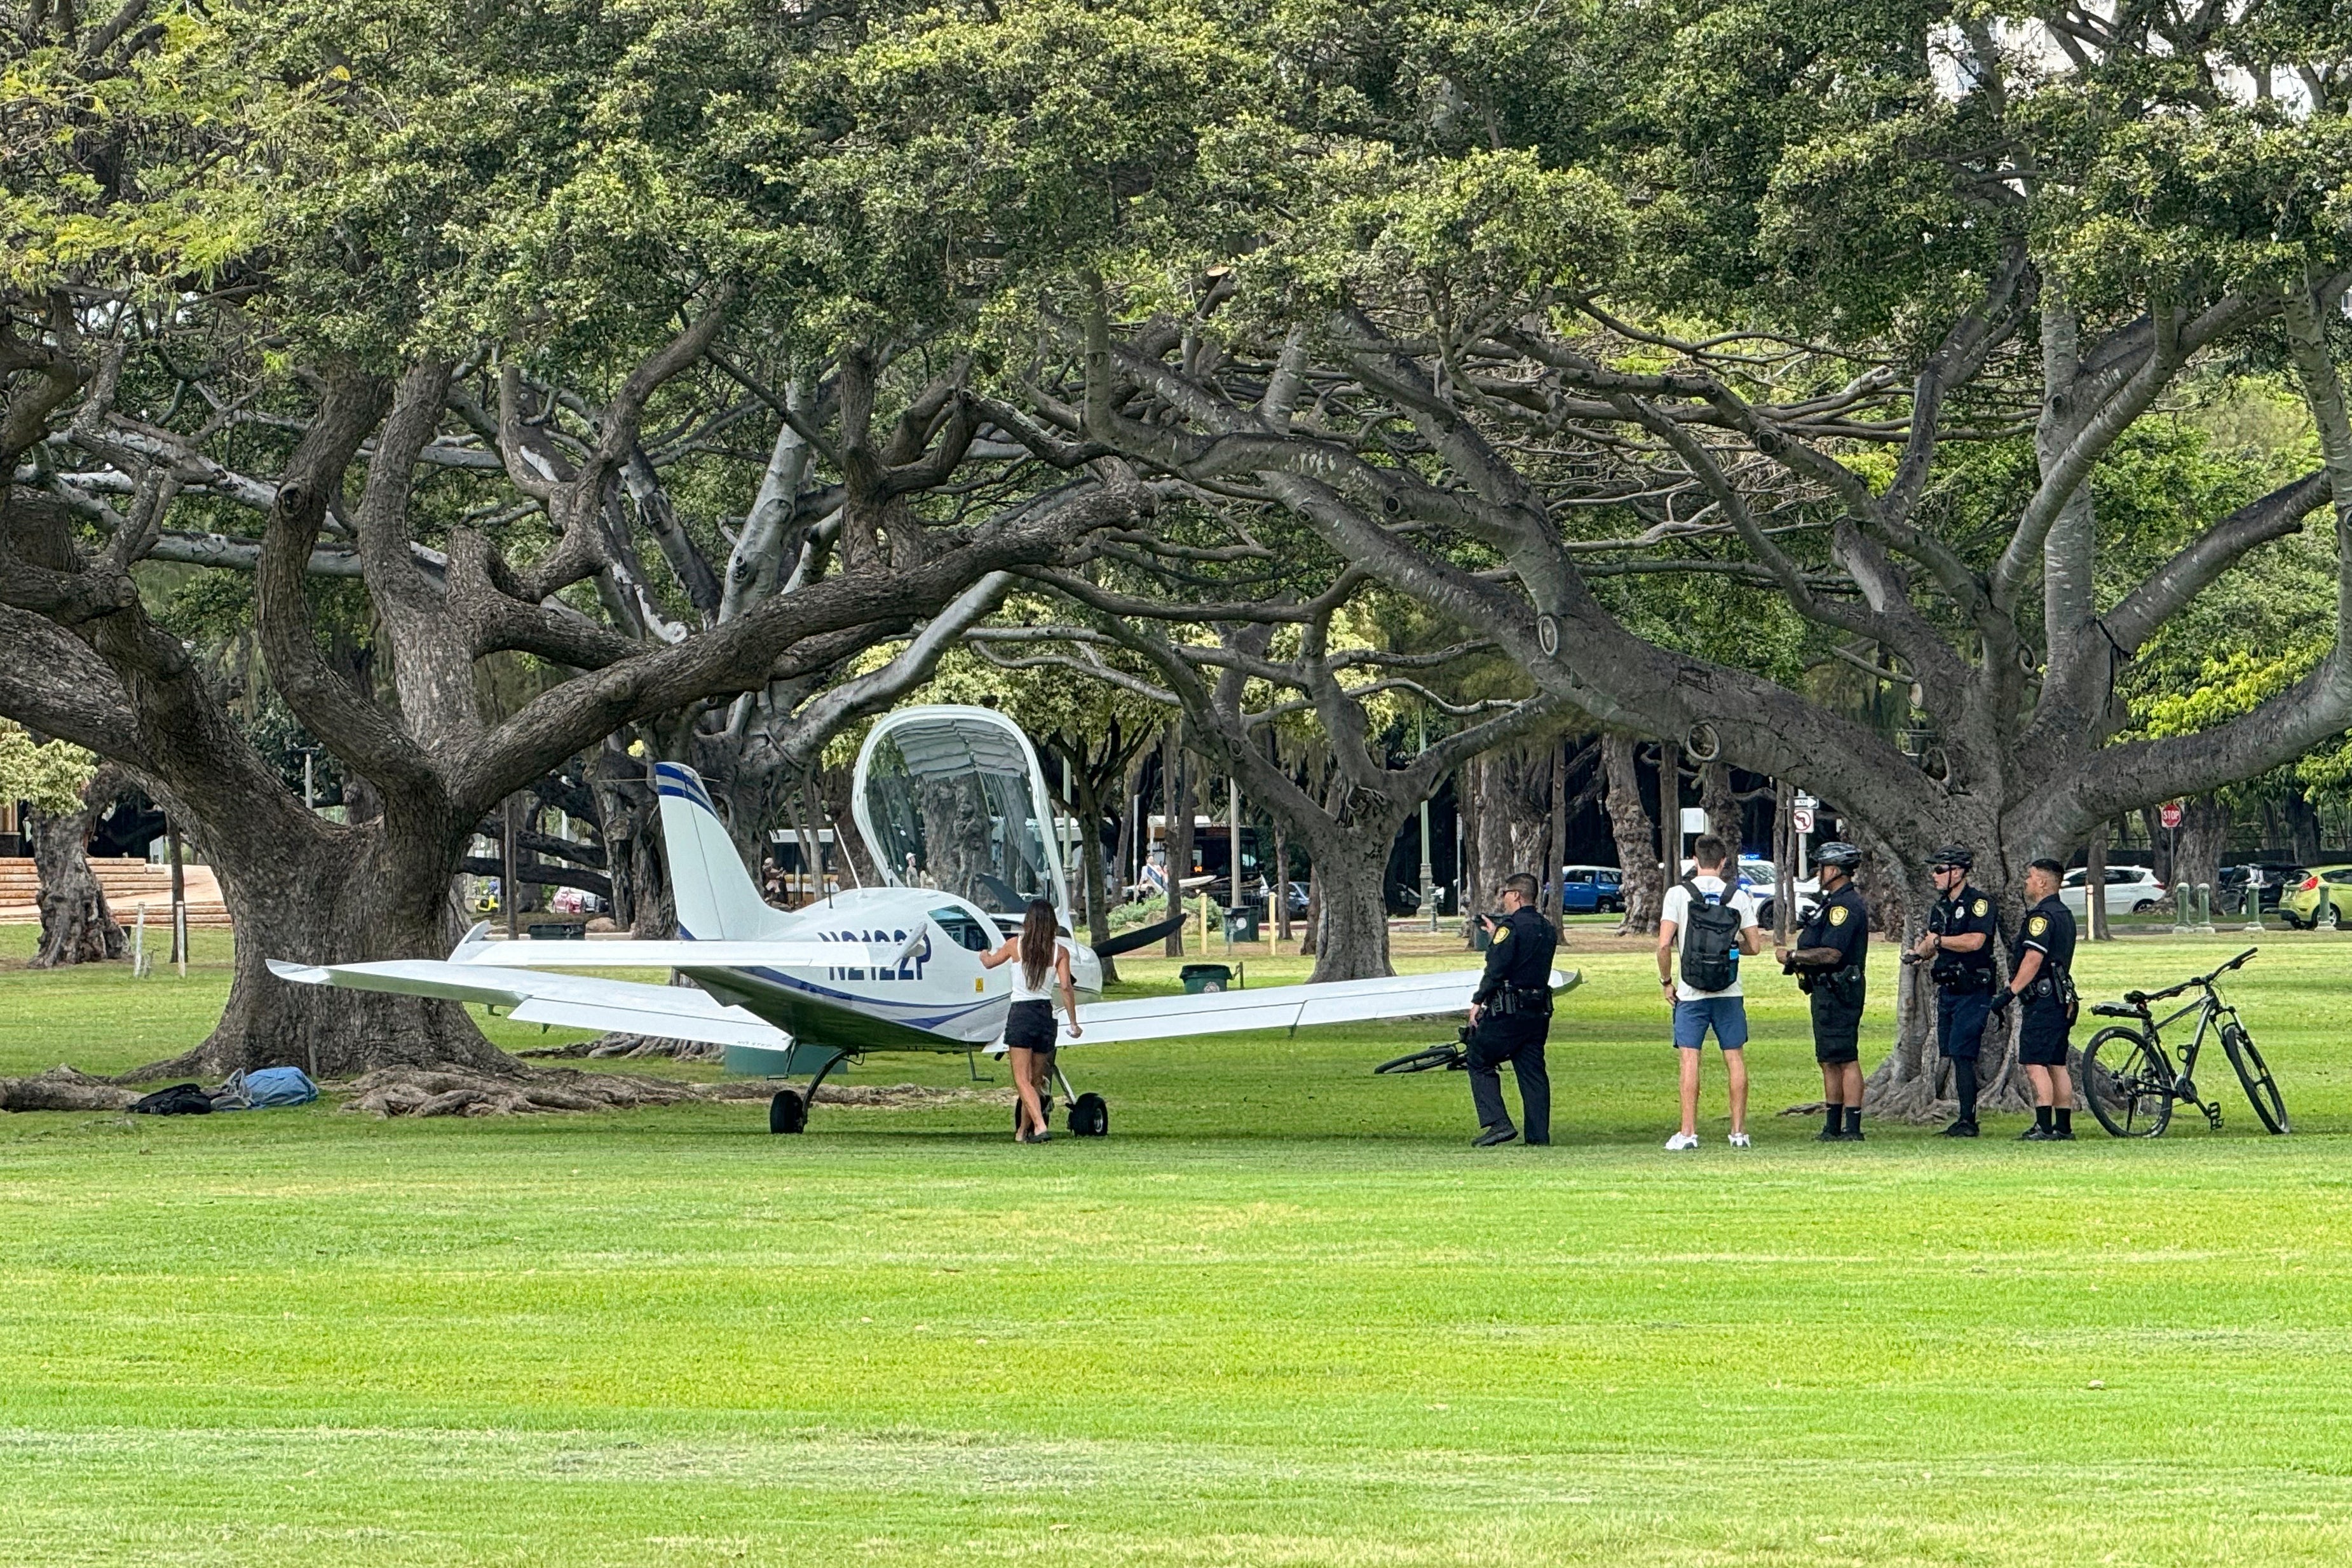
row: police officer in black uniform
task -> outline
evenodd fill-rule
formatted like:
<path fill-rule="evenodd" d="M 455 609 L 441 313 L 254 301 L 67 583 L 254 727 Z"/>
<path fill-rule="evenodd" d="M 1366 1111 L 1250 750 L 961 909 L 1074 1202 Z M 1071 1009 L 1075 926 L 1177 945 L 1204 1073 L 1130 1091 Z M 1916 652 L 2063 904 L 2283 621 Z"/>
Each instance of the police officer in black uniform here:
<path fill-rule="evenodd" d="M 1958 1113 L 1941 1136 L 1978 1137 L 1976 1110 L 1979 1089 L 1978 1065 L 1983 1031 L 1990 1015 L 1996 981 L 1994 945 L 1998 929 L 1997 905 L 1990 896 L 1968 884 L 1973 853 L 1962 845 L 1948 845 L 1937 852 L 1930 872 L 1939 897 L 1929 912 L 1928 929 L 1906 956 L 1907 962 L 1927 962 L 1938 993 L 1937 1025 L 1940 1055 L 1951 1061 Z"/>
<path fill-rule="evenodd" d="M 1994 998 L 1996 1013 L 2016 1003 L 2021 1009 L 2017 1059 L 2024 1066 L 2036 1095 L 2036 1124 L 2021 1136 L 2022 1141 L 2074 1141 L 2071 1122 L 2073 1090 L 2068 1066 L 2071 1026 L 2076 1003 L 2070 969 L 2077 934 L 2074 917 L 2058 896 L 2064 868 L 2055 859 L 2032 860 L 2025 882 L 2030 906 L 2012 946 L 2010 985 Z"/>
<path fill-rule="evenodd" d="M 1510 1121 L 1500 1089 L 1499 1068 L 1506 1061 L 1511 1063 L 1522 1099 L 1526 1142 L 1538 1145 L 1549 1143 L 1550 1091 L 1544 1054 L 1553 1003 L 1549 979 L 1559 933 L 1536 908 L 1539 889 L 1535 877 L 1520 873 L 1507 879 L 1501 895 L 1502 915 L 1480 917 L 1490 933 L 1484 972 L 1471 1008 L 1466 1055 L 1473 1102 L 1482 1130 L 1474 1145 L 1485 1148 L 1508 1143 L 1521 1134 Z"/>
<path fill-rule="evenodd" d="M 1775 956 L 1809 995 L 1816 1049 L 1824 1087 L 1825 1123 L 1817 1142 L 1862 1141 L 1863 1078 L 1859 1069 L 1859 1029 L 1864 1005 L 1868 911 L 1851 876 L 1862 852 L 1851 843 L 1830 842 L 1815 852 L 1824 900 L 1799 935 L 1797 947 L 1777 946 Z"/>

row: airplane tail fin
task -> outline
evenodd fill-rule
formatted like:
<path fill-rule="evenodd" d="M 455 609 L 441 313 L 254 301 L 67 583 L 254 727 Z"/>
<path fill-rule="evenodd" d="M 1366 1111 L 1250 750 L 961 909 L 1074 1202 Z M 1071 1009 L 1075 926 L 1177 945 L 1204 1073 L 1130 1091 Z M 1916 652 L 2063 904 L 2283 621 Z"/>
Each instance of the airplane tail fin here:
<path fill-rule="evenodd" d="M 698 775 L 689 767 L 661 761 L 655 769 L 667 859 L 680 937 L 692 940 L 722 941 L 757 940 L 768 935 L 779 923 L 778 912 L 768 905 L 747 871 Z"/>

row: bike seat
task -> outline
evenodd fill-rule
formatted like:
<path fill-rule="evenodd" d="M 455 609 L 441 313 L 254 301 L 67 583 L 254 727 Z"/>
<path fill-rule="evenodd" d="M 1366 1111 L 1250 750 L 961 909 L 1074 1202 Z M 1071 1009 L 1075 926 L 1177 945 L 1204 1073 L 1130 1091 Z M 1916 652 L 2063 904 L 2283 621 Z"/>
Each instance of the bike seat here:
<path fill-rule="evenodd" d="M 2139 1016 L 2139 1009 L 2119 1004 L 2102 1003 L 2094 1005 L 2091 1010 L 2097 1016 L 2126 1018 L 2136 1018 Z"/>

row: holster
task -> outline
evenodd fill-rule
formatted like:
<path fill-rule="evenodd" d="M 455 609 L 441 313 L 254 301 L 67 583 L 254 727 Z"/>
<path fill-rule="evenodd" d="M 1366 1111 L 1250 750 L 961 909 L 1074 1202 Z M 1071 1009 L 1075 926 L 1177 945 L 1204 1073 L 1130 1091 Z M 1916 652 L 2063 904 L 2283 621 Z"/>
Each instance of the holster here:
<path fill-rule="evenodd" d="M 1947 965 L 1938 963 L 1931 971 L 1932 979 L 1939 988 L 1959 995 L 1990 995 L 1994 986 L 1993 971 L 1990 967 L 1964 965 Z"/>
<path fill-rule="evenodd" d="M 1497 1016 L 1547 1016 L 1552 1011 L 1552 998 L 1549 988 L 1515 988 L 1507 986 L 1498 991 L 1496 996 L 1486 1007 Z"/>

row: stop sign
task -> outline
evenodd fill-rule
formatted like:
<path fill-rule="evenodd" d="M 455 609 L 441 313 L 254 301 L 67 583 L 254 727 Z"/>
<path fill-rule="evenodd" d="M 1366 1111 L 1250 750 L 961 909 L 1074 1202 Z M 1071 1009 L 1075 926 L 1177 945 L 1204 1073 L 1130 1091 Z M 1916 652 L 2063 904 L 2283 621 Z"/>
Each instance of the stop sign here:
<path fill-rule="evenodd" d="M 2159 809 L 2159 821 L 2166 829 L 2176 829 L 2182 823 L 2184 813 L 2181 805 L 2176 801 L 2164 803 Z"/>

